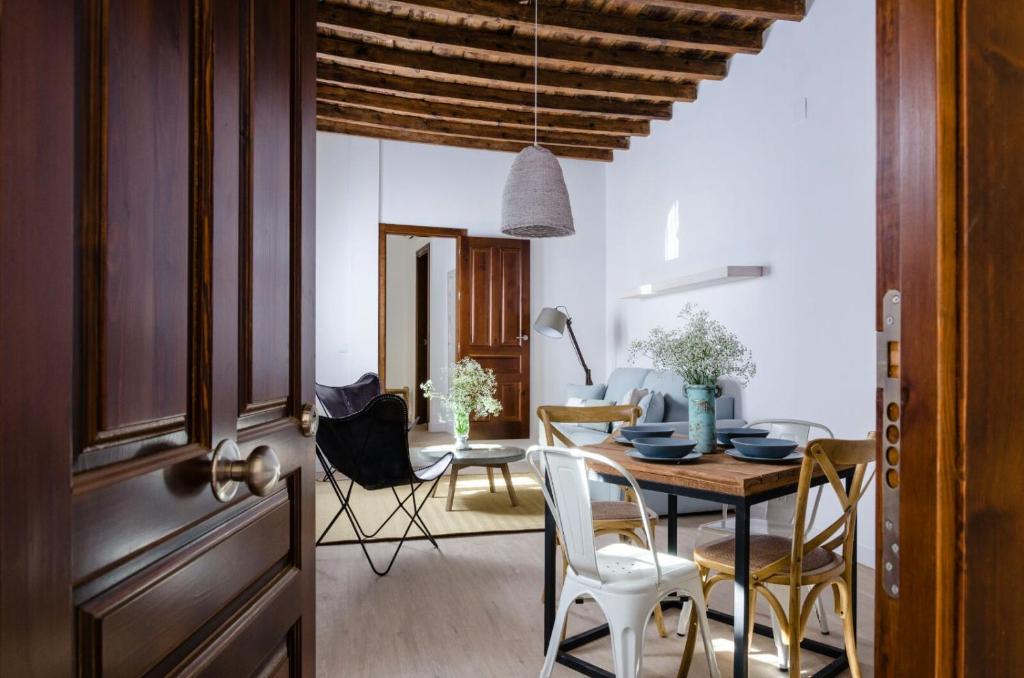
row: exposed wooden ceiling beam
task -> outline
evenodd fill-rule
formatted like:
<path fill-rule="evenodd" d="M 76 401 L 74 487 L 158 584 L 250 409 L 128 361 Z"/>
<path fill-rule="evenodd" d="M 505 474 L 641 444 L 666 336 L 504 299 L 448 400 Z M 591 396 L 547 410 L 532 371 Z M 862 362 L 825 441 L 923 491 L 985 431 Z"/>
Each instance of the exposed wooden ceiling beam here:
<path fill-rule="evenodd" d="M 345 85 L 368 87 L 388 92 L 402 92 L 414 95 L 432 96 L 453 101 L 473 101 L 501 105 L 514 105 L 526 110 L 533 106 L 533 93 L 528 91 L 508 90 L 493 87 L 447 82 L 368 70 L 357 67 L 321 62 L 317 68 L 317 79 Z M 642 119 L 670 119 L 672 114 L 672 104 L 653 102 L 629 102 L 602 96 L 570 96 L 541 92 L 539 99 L 539 108 L 553 111 L 584 112 Z"/>
<path fill-rule="evenodd" d="M 515 153 L 532 144 L 528 142 L 500 141 L 450 135 L 418 132 L 317 118 L 317 128 L 322 131 L 384 139 L 489 150 L 505 151 Z M 612 150 L 543 144 L 543 146 L 556 155 L 569 158 L 604 161 L 610 161 L 614 158 Z"/>
<path fill-rule="evenodd" d="M 419 96 L 402 96 L 321 83 L 317 88 L 317 99 L 323 101 L 367 107 L 379 110 L 438 117 L 446 119 L 467 122 L 487 122 L 523 126 L 531 128 L 534 123 L 533 111 L 478 106 L 468 101 L 455 104 L 426 100 Z M 645 120 L 619 119 L 587 114 L 539 112 L 536 122 L 541 129 L 646 136 L 650 131 L 650 123 Z"/>
<path fill-rule="evenodd" d="M 726 13 L 737 16 L 773 20 L 781 20 L 800 21 L 806 16 L 806 7 L 805 0 L 649 0 L 650 4 L 675 9 L 705 12 Z"/>
<path fill-rule="evenodd" d="M 463 26 L 415 20 L 415 15 L 405 16 L 384 14 L 352 7 L 321 5 L 318 18 L 322 24 L 350 31 L 369 33 L 401 41 L 421 43 L 427 49 L 434 45 L 470 50 L 469 57 L 515 56 L 521 64 L 531 65 L 534 53 L 534 39 L 530 36 L 516 34 L 510 31 L 468 30 Z M 685 76 L 689 78 L 722 77 L 727 72 L 725 57 L 701 59 L 677 54 L 543 38 L 538 41 L 542 67 L 553 64 L 598 70 L 612 74 L 628 75 Z"/>
<path fill-rule="evenodd" d="M 392 48 L 350 40 L 320 35 L 318 39 L 319 54 L 345 59 L 349 63 L 377 64 L 385 67 L 429 72 L 492 88 L 533 88 L 534 70 L 528 67 L 437 55 L 433 53 Z M 677 82 L 642 80 L 626 77 L 613 77 L 552 70 L 542 68 L 537 76 L 540 89 L 620 96 L 624 98 L 637 97 L 658 101 L 691 100 L 695 97 L 696 84 L 688 81 Z M 725 74 L 724 68 L 720 74 L 705 77 L 722 78 Z"/>
<path fill-rule="evenodd" d="M 562 6 L 540 6 L 539 19 L 542 34 L 554 29 L 561 33 L 581 37 L 626 41 L 653 47 L 662 47 L 677 50 L 695 50 L 725 53 L 758 53 L 762 48 L 762 31 L 758 29 L 737 29 L 609 14 Z M 523 34 L 532 36 L 534 12 L 531 4 L 520 4 L 511 0 L 402 0 L 402 2 L 372 2 L 376 6 L 385 7 L 407 12 L 429 13 L 434 16 L 460 18 L 471 15 L 480 20 L 486 20 L 489 26 L 516 28 Z M 321 7 L 321 13 L 328 7 L 340 3 L 330 3 Z"/>
<path fill-rule="evenodd" d="M 383 126 L 423 132 L 508 141 L 534 142 L 533 128 L 492 124 L 459 122 L 336 104 L 322 102 L 317 104 L 317 114 L 319 118 Z M 629 137 L 577 132 L 564 132 L 545 130 L 537 130 L 537 138 L 540 143 L 584 147 L 614 149 L 629 149 Z"/>

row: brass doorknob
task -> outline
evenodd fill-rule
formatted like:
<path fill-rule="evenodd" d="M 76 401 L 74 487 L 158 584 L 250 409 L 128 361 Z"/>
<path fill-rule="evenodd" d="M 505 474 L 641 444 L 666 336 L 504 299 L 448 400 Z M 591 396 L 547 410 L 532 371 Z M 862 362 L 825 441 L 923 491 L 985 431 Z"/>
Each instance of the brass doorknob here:
<path fill-rule="evenodd" d="M 244 482 L 252 494 L 259 496 L 268 496 L 275 486 L 280 476 L 280 461 L 271 446 L 261 445 L 254 450 L 247 459 L 242 460 L 238 445 L 231 439 L 226 439 L 218 445 L 211 462 L 211 487 L 218 500 L 226 502 L 234 498 L 240 482 Z"/>

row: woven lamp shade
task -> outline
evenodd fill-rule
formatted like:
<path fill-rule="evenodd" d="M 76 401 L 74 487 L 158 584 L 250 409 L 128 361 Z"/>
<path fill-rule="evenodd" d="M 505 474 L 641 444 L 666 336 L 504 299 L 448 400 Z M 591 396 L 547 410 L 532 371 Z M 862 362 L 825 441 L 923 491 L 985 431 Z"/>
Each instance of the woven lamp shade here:
<path fill-rule="evenodd" d="M 514 237 L 537 238 L 572 236 L 575 232 L 568 192 L 560 165 L 553 153 L 541 147 L 528 146 L 518 154 L 512 166 L 504 188 L 502 206 L 502 233 Z"/>

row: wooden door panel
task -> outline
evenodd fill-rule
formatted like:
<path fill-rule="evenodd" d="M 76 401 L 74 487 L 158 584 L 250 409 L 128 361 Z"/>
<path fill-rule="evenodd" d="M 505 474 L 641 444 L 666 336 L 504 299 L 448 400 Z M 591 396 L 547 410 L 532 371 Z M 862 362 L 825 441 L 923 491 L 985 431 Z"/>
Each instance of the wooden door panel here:
<path fill-rule="evenodd" d="M 241 596 L 257 581 L 269 578 L 288 565 L 291 542 L 292 506 L 285 488 L 253 508 L 184 547 L 173 554 L 89 601 L 80 608 L 81 665 L 84 675 L 135 676 L 149 671 Z"/>
<path fill-rule="evenodd" d="M 463 238 L 460 245 L 459 266 L 460 297 L 458 355 L 472 357 L 484 367 L 494 371 L 498 385 L 496 396 L 502 404 L 502 411 L 499 415 L 474 422 L 473 437 L 504 438 L 528 437 L 529 428 L 529 241 L 486 238 Z"/>
<path fill-rule="evenodd" d="M 188 396 L 190 322 L 190 242 L 193 231 L 190 170 L 192 110 L 190 106 L 191 3 L 186 0 L 171 1 L 96 0 L 86 4 L 80 30 L 89 75 L 82 97 L 85 102 L 85 133 L 80 141 L 87 158 L 82 168 L 81 261 L 82 346 L 81 395 L 83 410 L 76 468 L 82 470 L 188 443 L 186 420 L 190 404 Z"/>
<path fill-rule="evenodd" d="M 290 271 L 291 167 L 291 33 L 274 29 L 291 22 L 291 6 L 282 2 L 253 2 L 250 6 L 251 30 L 251 100 L 249 131 L 251 135 L 251 208 L 242 238 L 249 240 L 244 248 L 242 265 L 247 277 L 241 300 L 250 317 L 243 324 L 249 331 L 246 339 L 249 364 L 243 366 L 249 378 L 244 413 L 275 411 L 279 417 L 289 394 Z"/>

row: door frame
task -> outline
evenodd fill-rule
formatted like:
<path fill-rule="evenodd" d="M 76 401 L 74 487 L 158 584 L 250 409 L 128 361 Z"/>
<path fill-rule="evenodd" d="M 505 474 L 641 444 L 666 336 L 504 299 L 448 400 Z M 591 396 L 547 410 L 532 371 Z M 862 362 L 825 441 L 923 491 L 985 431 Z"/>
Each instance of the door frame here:
<path fill-rule="evenodd" d="M 402 235 L 420 237 L 441 237 L 454 238 L 456 242 L 456 261 L 469 230 L 457 228 L 380 223 L 378 238 L 378 375 L 383 388 L 387 388 L 386 373 L 387 302 L 387 236 L 392 235 Z M 457 273 L 456 284 L 458 283 L 458 271 Z M 456 301 L 457 307 L 459 302 L 457 297 Z M 413 393 L 410 398 L 416 397 Z"/>

